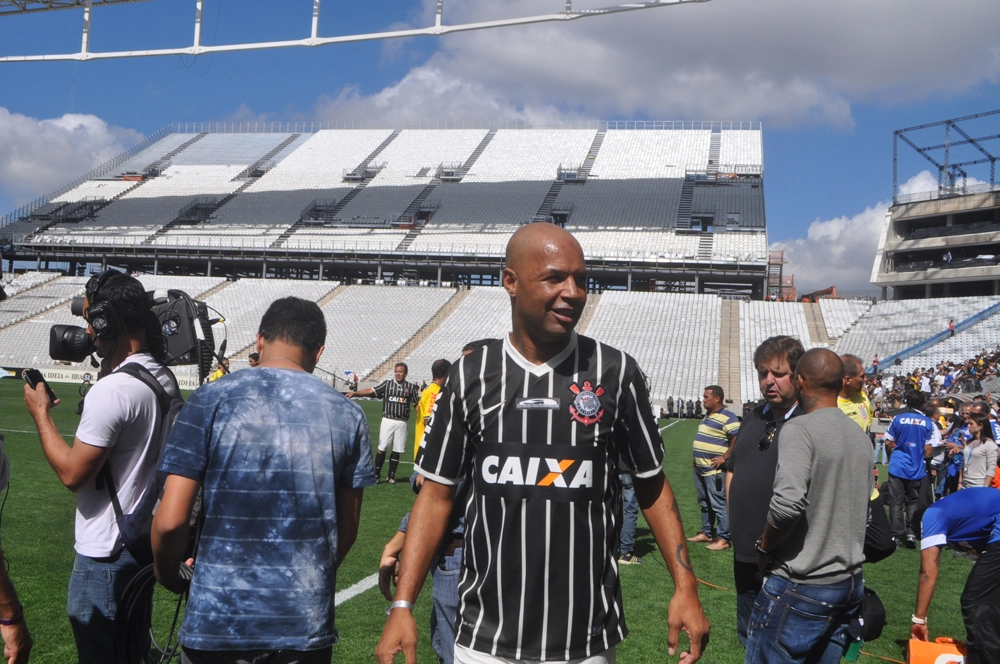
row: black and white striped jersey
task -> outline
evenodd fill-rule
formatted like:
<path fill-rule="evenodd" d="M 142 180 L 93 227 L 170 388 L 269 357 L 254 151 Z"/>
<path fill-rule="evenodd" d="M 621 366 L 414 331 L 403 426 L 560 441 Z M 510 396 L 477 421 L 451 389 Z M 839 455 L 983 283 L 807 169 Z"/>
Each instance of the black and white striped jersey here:
<path fill-rule="evenodd" d="M 411 405 L 415 407 L 419 403 L 420 395 L 419 385 L 405 381 L 401 383 L 391 378 L 383 381 L 373 388 L 375 396 L 383 400 L 383 417 L 392 419 L 405 421 L 409 419 Z"/>
<path fill-rule="evenodd" d="M 626 635 L 617 565 L 620 525 L 619 453 L 629 462 L 636 477 L 650 477 L 662 471 L 663 447 L 651 410 L 646 382 L 633 357 L 575 333 L 568 347 L 544 366 L 532 365 L 506 339 L 482 347 L 455 363 L 434 409 L 418 471 L 434 481 L 452 485 L 469 472 L 474 482 L 467 501 L 458 644 L 499 657 L 545 661 L 583 658 L 597 654 L 620 642 Z"/>

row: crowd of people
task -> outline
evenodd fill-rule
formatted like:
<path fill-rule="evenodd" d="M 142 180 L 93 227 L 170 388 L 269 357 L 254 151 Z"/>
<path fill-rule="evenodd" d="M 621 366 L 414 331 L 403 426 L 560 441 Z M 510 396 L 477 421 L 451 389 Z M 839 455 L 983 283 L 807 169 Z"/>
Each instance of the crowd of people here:
<path fill-rule="evenodd" d="M 416 660 L 414 605 L 429 572 L 434 580 L 430 643 L 445 664 L 612 664 L 627 630 L 618 568 L 642 561 L 633 551 L 638 511 L 642 512 L 673 580 L 665 631 L 670 656 L 688 640 L 681 662 L 697 662 L 710 642 L 688 545 L 701 542 L 714 552 L 732 549 L 736 600 L 730 625 L 746 649 L 745 662 L 838 662 L 876 628 L 860 614 L 866 592 L 863 569 L 907 545 L 923 549 L 911 637 L 928 639 L 928 613 L 944 545 L 979 555 L 961 597 L 971 664 L 1000 660 L 1000 491 L 990 488 L 996 463 L 995 420 L 988 397 L 942 423 L 943 404 L 910 385 L 896 401 L 881 382 L 866 380 L 864 362 L 782 336 L 765 339 L 753 356 L 763 400 L 740 417 L 726 408 L 723 387 L 709 384 L 697 403 L 673 401 L 661 414 L 700 417 L 692 448 L 693 483 L 702 514 L 698 531 L 686 536 L 673 489 L 663 473 L 664 449 L 644 375 L 630 355 L 573 331 L 586 305 L 586 266 L 580 245 L 570 233 L 549 223 L 518 229 L 508 244 L 502 282 L 512 301 L 511 332 L 503 338 L 472 341 L 454 358 L 435 361 L 426 389 L 409 382 L 405 363 L 376 387 L 342 394 L 311 375 L 324 349 L 327 324 L 317 304 L 291 297 L 273 301 L 260 322 L 253 369 L 221 374 L 193 393 L 181 409 L 176 380 L 149 342 L 149 311 L 140 282 L 111 270 L 89 281 L 83 310 L 101 362 L 101 379 L 90 390 L 72 446 L 61 437 L 44 384 L 24 389 L 45 457 L 63 484 L 77 495 L 75 562 L 69 581 L 68 612 L 80 663 L 117 662 L 122 646 L 114 628 L 125 590 L 147 562 L 164 588 L 189 595 L 180 635 L 182 663 L 327 664 L 338 637 L 334 616 L 336 571 L 357 540 L 365 489 L 378 483 L 388 455 L 387 483 L 394 484 L 413 409 L 417 420 L 413 506 L 383 550 L 378 584 L 391 605 L 374 655 L 380 664 Z M 10 663 L 27 662 L 32 643 L 14 585 L 0 566 L 0 631 Z M 893 418 L 881 440 L 889 451 L 888 482 L 878 487 L 871 431 L 877 408 Z M 377 453 L 373 455 L 366 416 L 352 397 L 381 398 L 383 409 Z M 148 496 L 162 492 L 145 541 L 132 527 Z M 958 456 L 963 459 L 958 484 L 937 483 Z M 983 374 L 996 360 L 982 359 Z"/>

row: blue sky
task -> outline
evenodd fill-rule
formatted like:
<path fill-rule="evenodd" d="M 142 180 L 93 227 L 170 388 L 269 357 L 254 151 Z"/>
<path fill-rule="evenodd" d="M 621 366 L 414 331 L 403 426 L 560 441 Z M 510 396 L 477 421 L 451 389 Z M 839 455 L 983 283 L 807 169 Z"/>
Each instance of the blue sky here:
<path fill-rule="evenodd" d="M 764 124 L 768 238 L 786 251 L 800 285 L 865 288 L 886 200 L 891 197 L 892 130 L 906 126 L 1000 107 L 1000 2 L 968 0 L 960 13 L 929 0 L 846 0 L 836 3 L 766 0 L 755 3 L 714 0 L 709 3 L 644 11 L 624 16 L 413 40 L 224 54 L 69 63 L 0 63 L 0 210 L 7 211 L 67 180 L 134 140 L 174 121 L 322 121 L 481 120 L 634 119 L 761 120 Z M 144 3 L 94 9 L 91 50 L 188 46 L 192 35 L 194 0 L 155 0 Z M 312 0 L 205 0 L 203 44 L 300 38 L 308 35 Z M 321 14 L 320 35 L 348 34 L 430 23 L 433 0 L 326 1 Z M 82 10 L 0 17 L 0 55 L 78 51 Z M 565 0 L 447 0 L 446 22 L 560 11 Z M 917 176 L 924 166 L 908 156 L 900 180 Z M 610 0 L 575 0 L 580 9 L 608 4 Z"/>

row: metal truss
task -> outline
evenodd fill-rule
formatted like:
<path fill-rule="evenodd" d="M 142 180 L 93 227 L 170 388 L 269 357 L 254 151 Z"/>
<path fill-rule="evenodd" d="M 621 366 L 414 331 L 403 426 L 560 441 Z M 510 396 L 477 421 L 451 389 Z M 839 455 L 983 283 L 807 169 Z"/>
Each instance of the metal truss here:
<path fill-rule="evenodd" d="M 444 25 L 443 18 L 445 0 L 437 0 L 434 25 L 424 28 L 411 29 L 331 37 L 319 37 L 318 30 L 321 0 L 313 0 L 313 6 L 310 37 L 296 40 L 203 46 L 201 42 L 202 16 L 204 0 L 197 0 L 193 43 L 190 47 L 109 52 L 93 52 L 88 49 L 92 6 L 144 0 L 54 0 L 30 2 L 26 0 L 0 0 L 0 7 L 15 6 L 20 8 L 20 13 L 81 6 L 84 10 L 84 22 L 81 49 L 79 53 L 18 56 L 1 56 L 0 62 L 75 61 L 179 55 L 203 55 L 212 53 L 296 47 L 312 47 L 336 44 L 429 36 L 440 36 L 454 33 L 558 21 L 566 21 L 677 5 L 707 2 L 711 0 L 650 0 L 587 10 L 572 10 L 572 0 L 565 0 L 565 12 L 453 25 Z"/>
<path fill-rule="evenodd" d="M 87 4 L 86 0 L 0 0 L 0 16 L 42 12 L 63 9 L 83 8 Z M 93 6 L 106 5 L 113 5 L 149 1 L 147 0 L 92 0 Z"/>
<path fill-rule="evenodd" d="M 974 137 L 962 127 L 962 123 L 993 116 L 1000 115 L 1000 109 L 991 111 L 899 129 L 893 132 L 893 200 L 895 204 L 898 199 L 898 142 L 901 141 L 913 149 L 937 169 L 939 194 L 960 193 L 965 191 L 968 175 L 966 167 L 989 164 L 990 175 L 989 179 L 990 191 L 995 187 L 996 163 L 1000 157 L 1000 152 L 994 147 L 992 152 L 985 144 L 1000 139 L 1000 134 L 992 134 Z M 944 128 L 944 142 L 930 145 L 920 145 L 907 135 L 916 131 L 939 128 Z M 952 161 L 951 149 L 968 145 L 980 154 L 977 158 L 958 161 Z M 960 140 L 952 140 L 952 132 L 959 136 Z M 957 185 L 960 177 L 963 184 Z"/>

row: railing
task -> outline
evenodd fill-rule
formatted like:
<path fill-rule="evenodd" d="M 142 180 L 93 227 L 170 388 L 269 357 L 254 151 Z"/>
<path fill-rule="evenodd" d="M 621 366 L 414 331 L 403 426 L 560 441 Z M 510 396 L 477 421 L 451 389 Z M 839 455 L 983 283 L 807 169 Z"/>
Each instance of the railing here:
<path fill-rule="evenodd" d="M 1000 184 L 994 185 L 987 183 L 980 184 L 962 187 L 958 186 L 953 188 L 935 191 L 921 192 L 911 194 L 895 196 L 894 201 L 896 205 L 915 202 L 932 200 L 970 195 L 975 194 L 989 193 L 993 191 L 1000 191 Z"/>
<path fill-rule="evenodd" d="M 89 180 L 97 178 L 107 173 L 169 134 L 173 132 L 173 126 L 169 125 L 162 128 L 108 161 L 101 164 L 69 183 L 55 190 L 28 203 L 0 219 L 0 228 L 27 216 L 37 209 Z"/>
<path fill-rule="evenodd" d="M 887 369 L 892 367 L 896 359 L 902 361 L 914 356 L 942 342 L 951 336 L 950 331 L 946 329 L 924 340 L 897 353 L 880 360 L 880 365 Z M 1000 312 L 1000 303 L 997 303 L 956 324 L 955 329 L 956 334 L 962 332 Z M 870 366 L 866 369 L 866 373 L 874 373 L 874 368 Z"/>

